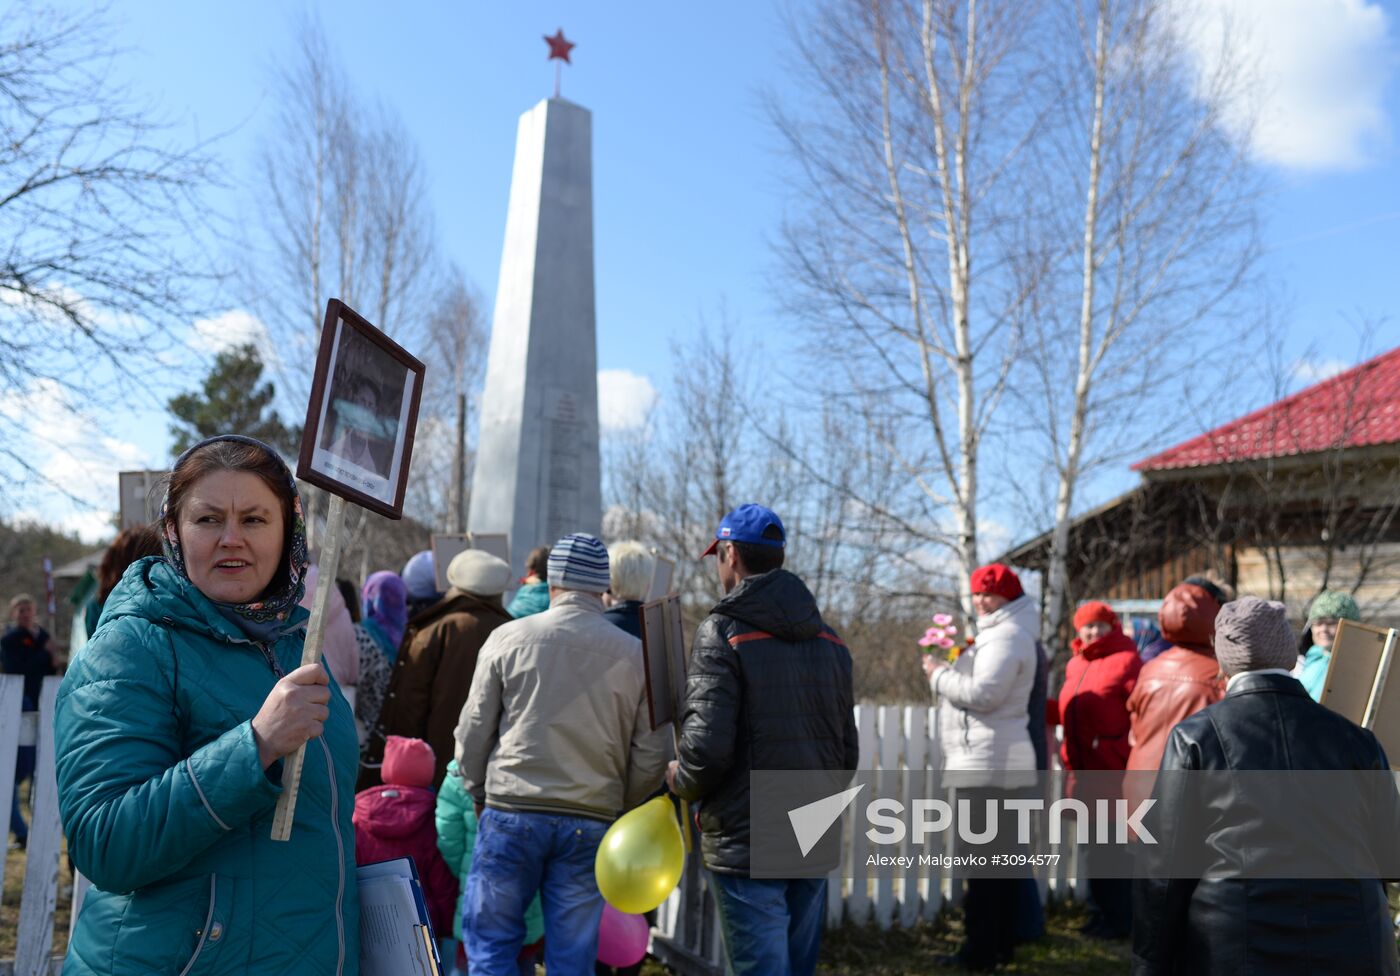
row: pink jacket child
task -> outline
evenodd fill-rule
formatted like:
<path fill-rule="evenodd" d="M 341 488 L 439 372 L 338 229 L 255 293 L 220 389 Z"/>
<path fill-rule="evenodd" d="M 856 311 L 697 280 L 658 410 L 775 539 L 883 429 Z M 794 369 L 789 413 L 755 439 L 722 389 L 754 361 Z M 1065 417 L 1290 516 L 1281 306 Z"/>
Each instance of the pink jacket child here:
<path fill-rule="evenodd" d="M 429 789 L 435 770 L 435 758 L 431 745 L 420 739 L 391 735 L 387 737 L 381 771 L 383 784 L 362 791 L 356 795 L 353 819 L 356 835 L 356 862 L 361 865 L 407 856 L 412 857 L 419 874 L 435 937 L 450 937 L 453 931 L 453 914 L 458 895 L 458 882 L 438 851 L 435 821 L 436 795 Z"/>

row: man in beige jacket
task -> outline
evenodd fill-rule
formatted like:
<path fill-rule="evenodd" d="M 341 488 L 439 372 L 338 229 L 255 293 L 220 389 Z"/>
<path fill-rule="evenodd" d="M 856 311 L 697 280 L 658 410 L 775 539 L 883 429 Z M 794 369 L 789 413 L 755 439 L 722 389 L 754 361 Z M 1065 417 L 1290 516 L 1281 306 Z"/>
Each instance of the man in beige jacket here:
<path fill-rule="evenodd" d="M 541 894 L 547 936 L 545 966 L 552 976 L 592 974 L 603 902 L 593 877 L 596 850 L 611 821 L 659 788 L 667 759 L 664 735 L 650 731 L 640 642 L 604 619 L 601 595 L 609 586 L 608 554 L 599 539 L 577 533 L 558 541 L 549 556 L 550 610 L 499 627 L 484 644 L 456 734 L 458 767 L 481 817 L 473 862 L 463 899 L 463 938 L 473 974 L 513 974 L 525 933 L 524 912 L 537 891 Z"/>

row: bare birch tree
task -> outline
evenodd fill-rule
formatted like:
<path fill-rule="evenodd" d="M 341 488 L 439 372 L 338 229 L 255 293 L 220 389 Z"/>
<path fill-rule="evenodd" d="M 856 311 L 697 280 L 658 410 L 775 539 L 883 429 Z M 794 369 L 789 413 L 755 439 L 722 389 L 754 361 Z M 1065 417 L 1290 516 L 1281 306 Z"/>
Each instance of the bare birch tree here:
<path fill-rule="evenodd" d="M 903 547 L 909 536 L 891 515 L 890 497 L 902 489 L 906 476 L 882 446 L 888 434 L 879 422 L 853 423 L 842 407 L 830 403 L 806 423 L 789 420 L 786 383 L 737 354 L 732 339 L 739 327 L 727 321 L 713 330 L 707 327 L 674 348 L 671 381 L 644 426 L 606 438 L 604 460 L 607 538 L 636 538 L 676 563 L 675 585 L 694 624 L 719 598 L 713 565 L 698 559 L 722 515 L 737 505 L 755 501 L 777 510 L 787 529 L 786 567 L 803 579 L 815 595 L 826 620 L 845 636 L 857 664 L 857 693 L 865 700 L 904 701 L 924 686 L 915 640 L 924 627 L 933 590 L 925 582 L 930 567 L 920 553 Z"/>
<path fill-rule="evenodd" d="M 1222 55 L 1206 76 L 1190 61 L 1173 20 L 1180 6 L 1166 0 L 1057 0 L 1042 10 L 1045 57 L 1038 94 L 1052 108 L 1025 154 L 1044 189 L 1043 205 L 1028 218 L 1026 233 L 1039 255 L 1035 273 L 1037 300 L 1025 323 L 1028 350 L 1016 382 L 1030 427 L 1054 474 L 1054 515 L 1043 624 L 1047 638 L 1057 635 L 1067 610 L 1067 545 L 1081 482 L 1094 468 L 1123 459 L 1185 416 L 1186 384 L 1200 389 L 1211 370 L 1206 350 L 1228 346 L 1242 350 L 1245 318 L 1230 303 L 1244 292 L 1258 252 L 1254 230 L 1257 179 L 1245 158 L 1245 145 L 1221 126 L 1222 111 L 1240 95 L 1234 59 Z"/>
<path fill-rule="evenodd" d="M 308 24 L 300 31 L 297 56 L 277 77 L 281 110 L 258 158 L 258 179 L 253 189 L 257 216 L 251 261 L 245 268 L 245 291 L 272 335 L 287 389 L 300 397 L 309 390 L 310 372 L 327 298 L 340 297 L 385 332 L 410 345 L 421 340 L 433 285 L 434 231 L 426 200 L 423 169 L 416 146 L 392 111 L 364 103 L 339 68 L 318 25 Z"/>
<path fill-rule="evenodd" d="M 1022 98 L 1030 4 L 980 3 L 975 0 L 831 0 L 794 25 L 796 69 L 809 85 L 813 107 L 805 113 L 775 106 L 774 119 L 804 177 L 801 211 L 786 226 L 782 250 L 787 272 L 797 286 L 789 305 L 813 331 L 812 357 L 821 369 L 827 395 L 877 421 L 888 437 L 881 446 L 905 473 L 906 494 L 891 508 L 918 545 L 942 547 L 954 557 L 965 608 L 969 573 L 977 564 L 981 447 L 1018 349 L 1015 328 L 1031 290 L 1010 268 L 1019 244 L 1006 230 L 1025 204 L 1017 174 L 1024 146 L 1040 126 L 1034 108 Z"/>
<path fill-rule="evenodd" d="M 296 56 L 278 76 L 280 112 L 260 153 L 253 211 L 259 218 L 251 229 L 243 271 L 248 302 L 268 328 L 271 348 L 265 358 L 279 375 L 279 386 L 294 405 L 306 403 L 327 298 L 338 297 L 412 351 L 422 346 L 433 284 L 434 234 L 417 147 L 389 109 L 364 103 L 339 67 L 318 24 L 311 22 L 301 28 Z M 315 539 L 319 492 L 307 489 L 307 533 Z M 356 510 L 347 528 L 352 539 L 364 526 L 364 514 Z"/>

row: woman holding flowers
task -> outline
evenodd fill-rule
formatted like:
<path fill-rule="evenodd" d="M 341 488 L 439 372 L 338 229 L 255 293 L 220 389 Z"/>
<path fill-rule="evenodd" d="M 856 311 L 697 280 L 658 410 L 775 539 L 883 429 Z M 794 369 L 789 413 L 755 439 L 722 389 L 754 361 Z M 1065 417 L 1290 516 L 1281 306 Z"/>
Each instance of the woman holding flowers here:
<path fill-rule="evenodd" d="M 1039 622 L 1035 603 L 1025 595 L 1017 575 L 1006 565 L 992 564 L 978 568 L 971 574 L 970 587 L 978 628 L 976 642 L 950 664 L 930 654 L 923 664 L 939 712 L 938 723 L 946 785 L 955 785 L 973 798 L 980 789 L 990 800 L 1005 796 L 1008 789 L 1032 785 L 1038 762 L 1028 726 L 1028 712 L 1040 658 L 1037 642 Z M 969 876 L 964 904 L 966 941 L 962 949 L 946 962 L 976 970 L 990 970 L 1012 959 L 1020 878 Z M 937 644 L 952 639 L 944 624 L 942 635 L 925 634 Z M 983 809 L 974 799 L 973 808 Z"/>

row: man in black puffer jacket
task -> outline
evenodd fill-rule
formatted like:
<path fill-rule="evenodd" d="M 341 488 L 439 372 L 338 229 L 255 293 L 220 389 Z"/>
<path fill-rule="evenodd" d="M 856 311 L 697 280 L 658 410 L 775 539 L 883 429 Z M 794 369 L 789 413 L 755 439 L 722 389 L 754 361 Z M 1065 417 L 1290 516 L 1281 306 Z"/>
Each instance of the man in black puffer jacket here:
<path fill-rule="evenodd" d="M 687 800 L 698 801 L 704 863 L 710 871 L 731 970 L 737 976 L 801 976 L 815 971 L 826 900 L 825 878 L 778 880 L 750 877 L 750 770 L 855 770 L 859 749 L 853 711 L 852 661 L 844 642 L 823 622 L 814 597 L 799 577 L 782 569 L 786 534 L 776 513 L 749 503 L 726 515 L 705 555 L 717 555 L 719 579 L 725 595 L 698 628 L 693 644 L 676 759 L 667 776 L 673 791 Z"/>

